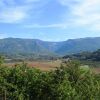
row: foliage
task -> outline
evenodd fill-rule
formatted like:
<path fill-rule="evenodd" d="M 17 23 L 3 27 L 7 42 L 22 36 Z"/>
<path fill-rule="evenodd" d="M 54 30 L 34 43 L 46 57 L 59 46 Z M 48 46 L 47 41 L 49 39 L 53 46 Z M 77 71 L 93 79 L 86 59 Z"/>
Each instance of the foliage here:
<path fill-rule="evenodd" d="M 0 56 L 0 67 L 2 65 L 4 61 L 4 57 Z"/>
<path fill-rule="evenodd" d="M 77 59 L 81 60 L 90 61 L 100 61 L 100 49 L 96 50 L 98 51 L 92 52 L 83 52 L 75 54 L 69 55 L 64 56 L 63 58 Z"/>
<path fill-rule="evenodd" d="M 1 67 L 0 65 L 0 100 L 6 100 L 4 99 L 11 100 L 100 100 L 100 75 L 97 75 L 93 73 L 92 74 L 90 70 L 87 71 L 81 68 L 80 69 L 80 65 L 78 62 L 74 62 L 68 61 L 70 62 L 63 63 L 60 68 L 55 69 L 57 70 L 46 72 L 44 72 L 37 69 L 28 67 L 26 63 L 18 64 L 12 67 L 11 66 L 7 67 L 2 65 Z"/>

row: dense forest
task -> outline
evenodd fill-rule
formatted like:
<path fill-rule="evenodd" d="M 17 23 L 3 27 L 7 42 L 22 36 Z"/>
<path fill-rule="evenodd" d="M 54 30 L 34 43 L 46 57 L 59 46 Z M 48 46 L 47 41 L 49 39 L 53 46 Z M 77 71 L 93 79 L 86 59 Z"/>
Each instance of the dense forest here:
<path fill-rule="evenodd" d="M 48 71 L 41 71 L 41 70 L 29 67 L 28 66 L 26 63 L 18 64 L 17 64 L 14 66 L 10 66 L 8 67 L 3 64 L 3 60 L 4 60 L 1 56 L 0 59 L 0 100 L 100 100 L 100 75 L 98 74 L 93 73 L 89 68 L 82 67 L 79 62 L 73 61 L 67 61 L 69 62 L 62 63 L 61 67 L 57 67 L 56 70 Z"/>

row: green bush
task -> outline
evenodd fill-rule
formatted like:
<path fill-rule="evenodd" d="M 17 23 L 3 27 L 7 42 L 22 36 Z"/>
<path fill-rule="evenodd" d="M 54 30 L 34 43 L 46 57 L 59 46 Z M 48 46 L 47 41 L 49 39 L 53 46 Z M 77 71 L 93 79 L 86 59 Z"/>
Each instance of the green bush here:
<path fill-rule="evenodd" d="M 7 67 L 2 65 L 0 67 L 0 100 L 5 100 L 5 98 L 8 100 L 100 100 L 100 76 L 99 74 L 97 75 L 93 73 L 88 69 L 89 70 L 85 70 L 79 67 L 82 66 L 77 62 L 73 62 L 69 61 L 71 62 L 67 62 L 61 65 L 61 67 L 53 71 L 46 72 L 33 68 L 28 67 L 27 64 L 23 63 L 12 67 L 11 66 Z"/>

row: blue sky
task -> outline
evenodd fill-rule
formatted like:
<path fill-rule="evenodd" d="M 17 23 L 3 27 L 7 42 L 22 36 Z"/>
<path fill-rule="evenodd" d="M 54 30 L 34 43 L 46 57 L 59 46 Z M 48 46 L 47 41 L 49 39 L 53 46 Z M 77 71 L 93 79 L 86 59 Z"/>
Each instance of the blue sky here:
<path fill-rule="evenodd" d="M 100 37 L 100 0 L 0 0 L 0 38 L 14 37 L 19 38 L 27 38 L 40 39 L 48 41 L 63 41 L 69 39 L 77 38 L 90 37 Z"/>

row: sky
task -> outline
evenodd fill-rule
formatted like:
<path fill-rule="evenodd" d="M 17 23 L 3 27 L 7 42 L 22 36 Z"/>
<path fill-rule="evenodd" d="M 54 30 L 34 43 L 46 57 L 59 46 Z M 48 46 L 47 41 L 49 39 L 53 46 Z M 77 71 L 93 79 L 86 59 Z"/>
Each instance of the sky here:
<path fill-rule="evenodd" d="M 47 41 L 64 41 L 68 39 L 80 38 L 89 37 L 100 37 L 100 0 L 0 0 L 0 38 L 14 37 L 15 38 L 24 38 L 39 39 Z"/>

